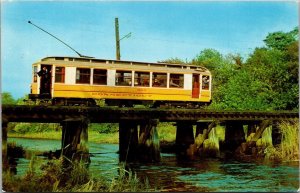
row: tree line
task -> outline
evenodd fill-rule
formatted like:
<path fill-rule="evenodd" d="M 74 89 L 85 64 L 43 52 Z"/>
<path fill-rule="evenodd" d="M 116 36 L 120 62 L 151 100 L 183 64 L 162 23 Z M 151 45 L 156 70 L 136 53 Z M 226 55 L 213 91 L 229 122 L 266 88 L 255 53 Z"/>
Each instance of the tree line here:
<path fill-rule="evenodd" d="M 282 110 L 298 110 L 299 106 L 299 86 L 298 82 L 299 58 L 299 32 L 297 27 L 287 33 L 282 31 L 269 33 L 264 40 L 265 46 L 255 48 L 253 52 L 246 59 L 242 58 L 240 54 L 233 54 L 223 55 L 215 49 L 205 49 L 198 54 L 192 61 L 186 62 L 178 58 L 172 58 L 161 62 L 178 63 L 186 63 L 203 66 L 209 69 L 213 75 L 212 90 L 212 103 L 208 108 L 212 109 L 227 110 L 263 110 L 267 111 Z"/>
<path fill-rule="evenodd" d="M 299 79 L 298 75 L 299 69 L 299 31 L 296 26 L 292 31 L 286 32 L 281 31 L 277 32 L 269 33 L 264 40 L 265 45 L 262 47 L 256 47 L 252 53 L 245 59 L 239 54 L 231 54 L 223 55 L 218 51 L 214 49 L 203 49 L 195 58 L 190 61 L 185 61 L 178 58 L 172 58 L 159 62 L 176 63 L 185 63 L 203 66 L 209 69 L 213 75 L 212 90 L 212 104 L 207 108 L 222 110 L 265 110 L 269 111 L 280 110 L 299 110 Z M 23 98 L 15 100 L 10 93 L 4 92 L 2 95 L 2 104 L 23 104 Z"/>

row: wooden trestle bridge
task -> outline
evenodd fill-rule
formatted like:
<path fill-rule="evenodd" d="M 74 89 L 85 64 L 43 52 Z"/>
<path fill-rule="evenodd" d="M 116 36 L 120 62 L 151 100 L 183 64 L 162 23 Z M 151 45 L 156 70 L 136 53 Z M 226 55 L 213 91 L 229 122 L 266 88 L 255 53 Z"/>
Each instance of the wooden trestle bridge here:
<path fill-rule="evenodd" d="M 222 148 L 233 151 L 245 141 L 245 134 L 243 130 L 243 125 L 248 125 L 248 132 L 256 133 L 252 139 L 254 141 L 258 140 L 266 127 L 272 125 L 272 137 L 273 145 L 278 145 L 281 141 L 281 134 L 279 128 L 276 126 L 279 121 L 285 120 L 290 121 L 295 120 L 299 120 L 299 113 L 287 111 L 277 112 L 245 111 L 221 111 L 197 109 L 163 108 L 128 108 L 106 107 L 55 106 L 38 106 L 16 105 L 2 105 L 2 154 L 4 162 L 7 155 L 7 126 L 9 122 L 26 122 L 49 123 L 60 123 L 62 126 L 62 155 L 72 158 L 79 154 L 81 159 L 83 154 L 88 155 L 88 123 L 119 123 L 119 149 L 120 161 L 124 161 L 140 159 L 154 161 L 159 161 L 160 157 L 159 144 L 159 140 L 157 140 L 157 131 L 156 127 L 159 122 L 176 122 L 177 131 L 176 136 L 176 146 L 179 152 L 185 153 L 195 141 L 195 137 L 200 134 L 208 136 L 209 131 L 218 124 L 225 125 L 225 141 Z M 196 134 L 193 133 L 193 126 L 196 125 Z"/>

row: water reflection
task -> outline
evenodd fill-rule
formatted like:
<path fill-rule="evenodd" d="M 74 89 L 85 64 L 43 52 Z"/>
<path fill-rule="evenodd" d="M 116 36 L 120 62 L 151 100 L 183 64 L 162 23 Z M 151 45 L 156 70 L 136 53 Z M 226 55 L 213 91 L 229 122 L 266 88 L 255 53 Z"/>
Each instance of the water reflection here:
<path fill-rule="evenodd" d="M 185 174 L 178 176 L 179 179 L 185 182 L 201 187 L 207 187 L 211 189 L 211 191 L 235 191 L 270 192 L 296 192 L 299 185 L 299 177 L 297 168 L 284 166 L 277 166 L 276 168 L 265 165 L 261 165 L 250 163 L 242 163 L 236 162 L 230 163 L 226 163 L 215 161 L 219 167 L 218 168 L 210 169 L 209 168 L 205 171 L 194 173 Z"/>
<path fill-rule="evenodd" d="M 161 163 L 144 164 L 140 163 L 129 164 L 132 171 L 137 173 L 142 181 L 147 179 L 152 187 L 159 191 L 179 191 L 202 192 L 238 192 L 242 191 L 259 192 L 296 192 L 299 187 L 299 162 L 274 163 L 242 162 L 234 160 L 208 159 L 183 160 L 177 158 L 175 154 L 169 154 L 161 153 Z M 89 147 L 91 155 L 91 163 L 89 168 L 93 176 L 101 175 L 108 179 L 111 179 L 118 174 L 119 160 L 117 152 L 118 148 L 118 144 L 101 144 L 89 143 Z M 14 141 L 28 149 L 35 149 L 39 151 L 52 150 L 59 149 L 61 143 L 57 140 L 41 140 L 19 139 L 9 139 L 9 141 Z M 18 175 L 22 175 L 27 170 L 30 160 L 21 158 L 17 160 L 17 164 Z"/>

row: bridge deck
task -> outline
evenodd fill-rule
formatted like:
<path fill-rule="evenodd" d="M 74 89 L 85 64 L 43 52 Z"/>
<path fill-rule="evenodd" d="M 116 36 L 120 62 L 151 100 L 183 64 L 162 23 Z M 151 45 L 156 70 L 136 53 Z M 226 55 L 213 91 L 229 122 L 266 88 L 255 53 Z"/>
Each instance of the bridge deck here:
<path fill-rule="evenodd" d="M 299 120 L 299 112 L 285 111 L 272 112 L 254 111 L 221 111 L 197 109 L 180 109 L 178 108 L 166 109 L 132 108 L 100 107 L 52 106 L 38 106 L 16 105 L 2 105 L 2 121 L 11 122 L 38 122 L 59 123 L 64 120 L 86 118 L 92 123 L 108 123 L 118 122 L 122 120 L 130 120 L 141 121 L 147 119 L 157 119 L 161 122 L 190 121 L 188 122 L 206 121 L 210 120 L 215 121 L 249 121 L 272 120 Z"/>

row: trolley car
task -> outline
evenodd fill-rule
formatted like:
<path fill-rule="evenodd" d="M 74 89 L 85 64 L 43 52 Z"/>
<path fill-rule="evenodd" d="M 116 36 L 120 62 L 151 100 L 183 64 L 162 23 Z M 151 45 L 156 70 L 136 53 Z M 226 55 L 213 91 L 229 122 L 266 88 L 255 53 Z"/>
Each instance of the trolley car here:
<path fill-rule="evenodd" d="M 212 77 L 209 70 L 201 66 L 181 64 L 156 63 L 129 61 L 111 60 L 90 58 L 74 57 L 46 57 L 37 62 L 32 65 L 32 75 L 31 92 L 28 99 L 50 101 L 54 105 L 88 105 L 86 106 L 96 105 L 95 99 L 104 99 L 107 105 L 130 106 L 137 104 L 149 104 L 155 107 L 162 105 L 189 106 L 197 107 L 211 102 L 211 83 Z M 45 77 L 39 73 L 41 69 L 46 69 L 50 75 L 48 81 L 44 81 Z"/>

